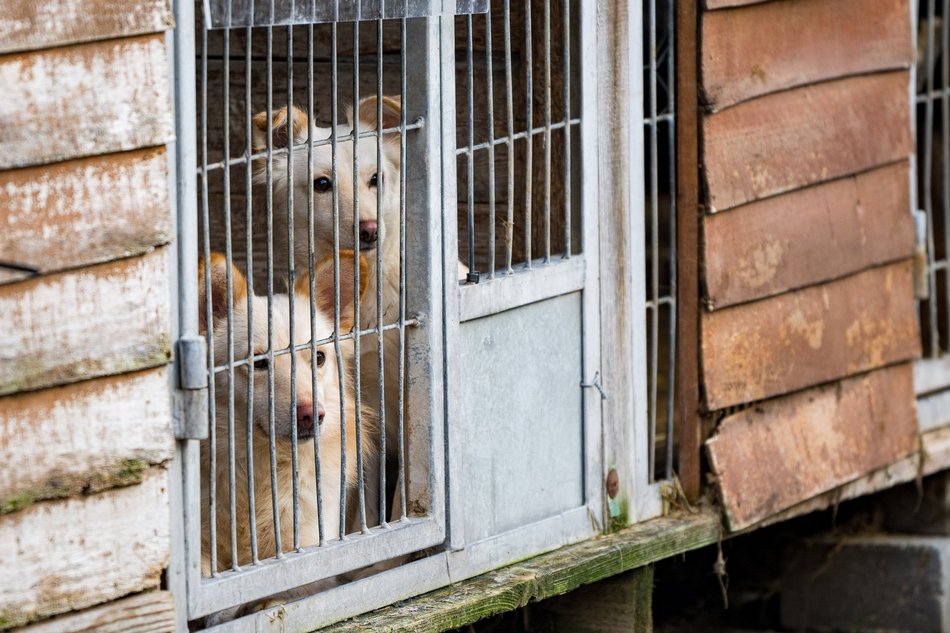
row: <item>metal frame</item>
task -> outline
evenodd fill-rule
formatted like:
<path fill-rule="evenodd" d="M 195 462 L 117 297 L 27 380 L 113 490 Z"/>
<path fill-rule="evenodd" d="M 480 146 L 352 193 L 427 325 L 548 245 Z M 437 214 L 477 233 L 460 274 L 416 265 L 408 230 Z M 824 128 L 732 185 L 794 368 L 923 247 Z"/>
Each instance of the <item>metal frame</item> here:
<path fill-rule="evenodd" d="M 407 371 L 407 403 L 409 412 L 408 506 L 427 509 L 425 518 L 404 518 L 340 541 L 305 548 L 234 571 L 221 572 L 208 579 L 200 574 L 200 520 L 199 441 L 181 429 L 203 426 L 202 408 L 185 402 L 177 414 L 179 442 L 173 472 L 183 483 L 172 482 L 174 513 L 182 522 L 173 529 L 185 545 L 183 554 L 172 565 L 177 595 L 186 590 L 188 620 L 312 582 L 439 544 L 444 540 L 444 463 L 441 416 L 443 391 L 439 366 L 442 361 L 442 307 L 437 298 L 443 283 L 439 264 L 443 259 L 436 239 L 441 233 L 442 200 L 440 179 L 425 168 L 431 162 L 440 162 L 441 98 L 435 18 L 416 18 L 405 21 L 410 38 L 428 45 L 408 48 L 409 88 L 404 108 L 425 123 L 405 126 L 415 133 L 405 135 L 406 152 L 414 159 L 403 170 L 412 198 L 413 213 L 406 218 L 408 263 L 416 271 L 429 271 L 429 275 L 416 275 L 408 280 L 407 293 L 414 299 L 411 331 L 407 331 L 407 354 L 412 360 Z M 193 12 L 190 2 L 176 2 L 175 57 L 178 65 L 176 103 L 179 142 L 177 156 L 179 221 L 178 312 L 181 337 L 197 337 L 197 284 L 196 153 Z M 177 392 L 200 404 L 207 395 L 207 390 Z M 180 372 L 184 367 L 180 355 L 176 363 Z"/>
<path fill-rule="evenodd" d="M 173 518 L 182 522 L 172 531 L 184 540 L 186 552 L 176 550 L 168 580 L 182 606 L 181 591 L 188 590 L 187 618 L 194 618 L 316 580 L 311 570 L 319 565 L 321 578 L 445 542 L 446 550 L 282 606 L 261 611 L 214 628 L 221 631 L 259 631 L 278 625 L 285 631 L 307 630 L 383 606 L 594 535 L 603 530 L 603 403 L 596 389 L 583 389 L 584 487 L 582 505 L 562 513 L 474 543 L 467 540 L 460 523 L 451 519 L 459 512 L 460 482 L 452 476 L 461 448 L 452 436 L 452 420 L 459 418 L 450 395 L 461 379 L 455 358 L 461 322 L 573 292 L 582 291 L 583 375 L 588 382 L 595 380 L 601 353 L 599 264 L 600 260 L 598 169 L 597 66 L 597 24 L 595 3 L 578 2 L 579 45 L 572 54 L 581 58 L 580 114 L 572 123 L 580 128 L 580 147 L 574 148 L 573 164 L 580 171 L 581 251 L 559 260 L 532 262 L 531 269 L 463 285 L 457 283 L 455 120 L 454 16 L 447 12 L 440 17 L 410 19 L 414 41 L 425 41 L 415 65 L 426 85 L 406 92 L 426 121 L 412 137 L 432 158 L 441 147 L 441 169 L 432 169 L 430 161 L 419 161 L 407 174 L 410 190 L 425 192 L 424 212 L 408 216 L 416 225 L 410 233 L 417 242 L 406 246 L 415 270 L 428 270 L 430 275 L 414 280 L 416 291 L 427 298 L 412 317 L 424 325 L 425 338 L 416 344 L 413 360 L 443 370 L 411 376 L 410 408 L 432 411 L 431 423 L 416 416 L 409 433 L 426 441 L 414 445 L 408 462 L 415 472 L 408 500 L 428 504 L 428 517 L 374 529 L 350 543 L 332 543 L 258 565 L 241 585 L 231 584 L 231 571 L 210 579 L 201 578 L 198 536 L 200 531 L 197 439 L 180 440 L 172 473 L 182 478 L 172 482 Z M 182 89 L 175 96 L 179 119 L 178 186 L 179 222 L 185 239 L 178 242 L 181 334 L 197 333 L 196 244 L 187 240 L 196 223 L 192 205 L 196 197 L 194 141 L 193 93 Z M 646 379 L 636 372 L 635 419 L 615 422 L 635 425 L 636 450 L 629 454 L 637 480 L 632 518 L 642 520 L 662 513 L 661 483 L 653 483 L 649 472 Z M 640 3 L 631 3 L 629 14 L 630 104 L 642 103 Z M 183 61 L 176 76 L 182 85 L 194 80 L 180 70 L 195 58 L 188 44 L 193 20 L 190 3 L 178 1 L 176 7 L 176 56 Z M 644 180 L 636 162 L 629 172 L 630 229 L 634 244 L 644 244 Z M 632 359 L 634 368 L 646 367 L 646 322 L 638 317 L 632 337 L 637 356 Z M 634 288 L 632 314 L 645 314 L 645 277 L 636 265 L 629 283 Z M 642 111 L 631 107 L 630 148 L 644 148 Z M 179 417 L 194 410 L 184 406 Z M 349 547 L 363 541 L 366 549 Z"/>
<path fill-rule="evenodd" d="M 919 250 L 923 260 L 923 282 L 926 292 L 919 302 L 922 317 L 927 310 L 928 331 L 924 331 L 924 319 L 921 318 L 921 334 L 925 355 L 914 364 L 915 388 L 920 399 L 919 415 L 921 430 L 931 430 L 947 422 L 940 414 L 950 386 L 950 341 L 944 340 L 941 348 L 940 332 L 942 324 L 945 336 L 950 336 L 950 325 L 938 323 L 939 313 L 937 302 L 941 300 L 938 275 L 943 275 L 942 290 L 950 302 L 950 92 L 950 67 L 947 56 L 950 51 L 950 8 L 946 2 L 941 3 L 942 23 L 939 29 L 935 27 L 937 0 L 931 0 L 924 16 L 918 2 L 911 3 L 912 21 L 915 50 L 921 51 L 919 42 L 921 18 L 926 18 L 924 53 L 924 70 L 927 74 L 921 91 L 918 87 L 917 67 L 911 67 L 910 95 L 915 138 L 923 127 L 925 140 L 912 158 L 913 172 L 911 187 L 913 209 L 922 208 L 926 223 L 924 235 L 917 236 L 925 242 Z M 943 200 L 933 200 L 933 161 L 935 142 L 940 144 L 942 168 Z M 937 238 L 934 219 L 936 213 L 942 214 L 944 258 L 937 261 L 935 248 Z M 941 136 L 935 136 L 934 121 L 939 106 L 942 125 Z M 923 200 L 918 198 L 918 172 L 924 169 Z M 933 75 L 939 63 L 934 54 L 939 45 L 942 69 L 939 78 Z M 924 107 L 924 122 L 919 122 L 916 114 Z M 950 318 L 950 305 L 946 305 L 947 318 Z"/>

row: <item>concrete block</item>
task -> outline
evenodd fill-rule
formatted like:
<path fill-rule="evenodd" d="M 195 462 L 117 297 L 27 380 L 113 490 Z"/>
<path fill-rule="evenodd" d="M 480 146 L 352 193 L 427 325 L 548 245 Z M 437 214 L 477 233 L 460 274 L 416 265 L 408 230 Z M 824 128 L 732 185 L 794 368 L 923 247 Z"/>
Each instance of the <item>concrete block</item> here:
<path fill-rule="evenodd" d="M 950 538 L 882 535 L 866 535 L 809 542 L 789 553 L 781 590 L 781 617 L 783 626 L 791 630 L 910 633 L 950 633 Z"/>

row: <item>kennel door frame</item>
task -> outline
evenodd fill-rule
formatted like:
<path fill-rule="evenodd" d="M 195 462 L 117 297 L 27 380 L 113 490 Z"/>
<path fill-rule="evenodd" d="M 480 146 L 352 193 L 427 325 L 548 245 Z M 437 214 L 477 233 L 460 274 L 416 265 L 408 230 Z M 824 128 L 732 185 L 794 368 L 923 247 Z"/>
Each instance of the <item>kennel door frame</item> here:
<path fill-rule="evenodd" d="M 925 346 L 922 357 L 914 362 L 914 384 L 918 399 L 918 418 L 922 433 L 945 426 L 941 412 L 950 400 L 950 354 L 929 354 Z M 911 193 L 912 209 L 923 211 L 927 220 L 924 236 L 918 234 L 918 240 L 923 239 L 925 268 L 924 275 L 931 300 L 937 291 L 936 268 L 946 262 L 936 262 L 934 249 L 933 214 L 941 212 L 942 201 L 930 200 L 930 209 L 926 209 L 927 201 L 918 200 L 918 171 L 921 167 L 918 155 L 924 150 L 919 147 L 912 159 Z M 917 138 L 919 122 L 917 116 L 919 99 L 931 100 L 933 110 L 940 106 L 947 96 L 935 97 L 934 93 L 941 88 L 936 86 L 922 94 L 917 91 L 917 80 L 918 63 L 910 66 L 910 92 L 913 132 L 914 138 Z M 950 28 L 945 24 L 939 29 L 928 30 L 928 40 L 925 47 L 927 58 L 925 65 L 927 72 L 933 72 L 936 63 L 933 57 L 933 50 L 943 36 L 942 30 Z M 920 50 L 920 8 L 917 2 L 910 5 L 914 50 Z M 944 181 L 944 197 L 950 195 L 950 182 Z M 943 144 L 944 140 L 932 133 L 931 148 L 934 141 Z M 939 325 L 932 325 L 931 336 L 939 329 Z M 935 15 L 932 3 L 928 21 Z M 945 61 L 948 51 L 941 51 L 941 55 Z M 934 307 L 932 314 L 939 315 L 939 311 Z M 931 340 L 931 347 L 940 346 Z M 944 147 L 944 161 L 948 152 Z M 945 260 L 950 256 L 946 253 Z"/>
<path fill-rule="evenodd" d="M 406 178 L 415 203 L 407 217 L 407 265 L 427 273 L 408 278 L 407 294 L 416 299 L 406 310 L 420 325 L 407 328 L 407 427 L 409 435 L 408 508 L 425 507 L 428 513 L 372 529 L 367 533 L 292 552 L 210 578 L 201 576 L 200 435 L 178 432 L 177 460 L 172 475 L 181 479 L 171 484 L 173 521 L 181 521 L 171 532 L 182 536 L 173 546 L 184 550 L 173 557 L 171 574 L 177 587 L 186 587 L 187 619 L 194 619 L 392 558 L 441 544 L 446 535 L 443 421 L 443 333 L 441 245 L 443 206 L 440 172 L 427 169 L 430 164 L 441 163 L 441 79 L 437 17 L 407 19 L 407 39 L 425 43 L 407 51 L 407 108 L 418 114 L 426 124 L 406 134 L 407 155 L 416 157 Z M 176 89 L 175 100 L 177 144 L 174 161 L 180 187 L 177 198 L 179 223 L 176 307 L 182 339 L 197 337 L 198 292 L 197 279 L 197 201 L 195 181 L 197 170 L 195 89 Z M 196 27 L 192 0 L 175 0 L 175 84 L 194 80 Z M 180 403 L 176 431 L 200 419 L 204 411 L 200 404 L 208 388 L 184 389 L 180 383 L 172 397 Z M 176 373 L 183 375 L 182 354 L 175 354 Z"/>
<path fill-rule="evenodd" d="M 445 218 L 446 334 L 446 379 L 450 396 L 446 403 L 448 426 L 448 545 L 454 550 L 469 551 L 479 559 L 487 549 L 490 561 L 485 570 L 528 556 L 539 554 L 562 545 L 590 538 L 603 531 L 603 486 L 602 399 L 596 387 L 600 369 L 600 318 L 597 111 L 598 74 L 596 69 L 597 43 L 596 3 L 580 1 L 572 7 L 579 15 L 578 41 L 571 54 L 579 68 L 580 86 L 570 88 L 579 91 L 579 147 L 571 151 L 580 176 L 580 222 L 581 252 L 564 257 L 552 253 L 550 263 L 543 264 L 541 258 L 532 260 L 532 268 L 490 278 L 484 273 L 476 284 L 459 283 L 457 274 L 458 240 L 457 212 L 448 213 Z M 451 427 L 472 418 L 472 411 L 464 411 L 457 398 L 450 397 L 478 377 L 472 375 L 473 367 L 463 368 L 451 360 L 458 359 L 462 323 L 527 306 L 574 292 L 581 292 L 581 333 L 582 379 L 577 387 L 581 392 L 583 417 L 582 488 L 583 503 L 555 516 L 519 526 L 479 541 L 465 534 L 464 521 L 452 519 L 473 510 L 467 507 L 460 467 L 472 460 L 466 454 L 472 450 L 452 438 Z M 454 150 L 443 167 L 447 207 L 457 204 L 456 127 L 444 129 L 443 142 Z M 457 112 L 455 69 L 442 75 L 446 111 Z M 446 19 L 448 27 L 443 35 L 444 46 L 454 53 L 455 23 Z M 525 378 L 526 385 L 543 385 L 543 373 L 534 372 Z M 489 366 L 478 372 L 493 371 Z"/>

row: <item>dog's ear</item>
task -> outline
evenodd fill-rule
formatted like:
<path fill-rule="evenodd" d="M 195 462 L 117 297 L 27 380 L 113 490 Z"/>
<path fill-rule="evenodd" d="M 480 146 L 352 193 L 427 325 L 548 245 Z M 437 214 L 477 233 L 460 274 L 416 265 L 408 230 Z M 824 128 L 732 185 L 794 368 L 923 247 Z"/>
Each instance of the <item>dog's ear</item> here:
<path fill-rule="evenodd" d="M 300 144 L 307 141 L 307 115 L 297 107 L 292 107 L 290 120 L 288 120 L 287 108 L 284 107 L 272 112 L 272 118 L 269 124 L 266 111 L 258 113 L 253 117 L 252 136 L 252 146 L 255 152 L 266 149 L 268 133 L 271 135 L 273 149 L 287 147 L 292 138 L 294 144 Z"/>
<path fill-rule="evenodd" d="M 354 285 L 357 256 L 359 261 L 359 273 L 360 299 L 364 299 L 369 282 L 369 269 L 367 261 L 362 255 L 348 249 L 341 249 L 339 255 L 340 303 L 340 320 L 342 333 L 348 331 L 354 326 Z M 317 307 L 326 315 L 332 319 L 334 308 L 334 262 L 332 254 L 320 261 L 315 267 L 315 299 Z M 305 275 L 296 281 L 295 293 L 309 296 L 309 276 Z"/>
<path fill-rule="evenodd" d="M 228 309 L 228 274 L 229 268 L 231 275 L 231 287 L 232 307 L 237 306 L 247 298 L 247 281 L 238 268 L 232 264 L 229 266 L 226 256 L 217 252 L 212 252 L 210 258 L 210 284 L 206 283 L 206 264 L 204 258 L 199 259 L 198 268 L 199 320 L 200 328 L 203 332 L 207 330 L 207 324 L 206 303 L 209 290 L 211 295 L 211 312 L 213 320 L 226 317 Z"/>
<path fill-rule="evenodd" d="M 357 111 L 357 117 L 360 123 L 361 129 L 366 130 L 376 129 L 380 107 L 382 111 L 382 128 L 395 128 L 399 126 L 401 121 L 401 97 L 385 95 L 380 99 L 375 96 L 366 97 L 360 100 Z M 348 122 L 352 128 L 353 122 L 353 117 L 351 109 L 347 114 Z"/>

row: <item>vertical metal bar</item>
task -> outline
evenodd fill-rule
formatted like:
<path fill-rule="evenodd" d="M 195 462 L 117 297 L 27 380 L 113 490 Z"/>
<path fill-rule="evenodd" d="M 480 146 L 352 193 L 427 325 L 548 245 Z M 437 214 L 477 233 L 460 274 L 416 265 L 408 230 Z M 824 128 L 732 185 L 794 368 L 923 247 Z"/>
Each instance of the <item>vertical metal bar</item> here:
<path fill-rule="evenodd" d="M 360 97 L 359 84 L 359 64 L 361 4 L 356 3 L 356 19 L 353 23 L 353 124 L 352 130 L 353 156 L 352 170 L 353 182 L 353 234 L 354 244 L 358 249 L 359 241 L 359 189 L 361 185 L 359 167 L 359 118 L 358 114 Z M 364 479 L 363 449 L 362 445 L 360 343 L 361 335 L 357 334 L 354 338 L 355 374 L 355 420 L 358 499 L 358 506 L 361 531 L 367 532 Z M 355 333 L 361 331 L 362 325 L 360 313 L 360 267 L 357 263 L 354 267 L 353 292 L 354 320 Z"/>
<path fill-rule="evenodd" d="M 171 282 L 176 302 L 178 329 L 172 332 L 173 338 L 198 336 L 200 316 L 204 306 L 198 305 L 198 288 L 205 280 L 199 279 L 196 255 L 204 250 L 198 239 L 198 192 L 197 79 L 196 30 L 204 28 L 200 21 L 196 24 L 194 3 L 176 2 L 173 7 L 177 28 L 167 33 L 165 41 L 171 43 L 176 135 L 173 152 L 169 152 L 169 172 L 175 178 L 170 193 L 173 197 L 173 218 L 177 231 L 177 266 Z M 178 441 L 169 471 L 170 533 L 171 542 L 177 544 L 171 551 L 165 587 L 175 594 L 176 630 L 187 630 L 188 615 L 201 584 L 201 494 L 200 443 L 196 440 Z M 183 423 L 207 419 L 207 392 L 187 391 L 179 394 L 176 404 Z M 171 384 L 178 386 L 178 375 L 171 375 Z"/>
<path fill-rule="evenodd" d="M 208 118 L 207 95 L 208 91 L 207 68 L 208 32 L 206 25 L 202 24 L 200 87 L 201 99 L 201 209 L 203 229 L 205 272 L 203 282 L 205 286 L 205 317 L 207 340 L 207 355 L 209 399 L 208 405 L 209 443 L 209 479 L 208 484 L 209 496 L 208 500 L 209 524 L 209 551 L 211 574 L 216 577 L 218 571 L 217 563 L 216 470 L 217 466 L 216 453 L 217 444 L 216 429 L 216 409 L 214 344 L 210 257 L 210 228 L 208 190 L 208 167 L 207 140 Z"/>
<path fill-rule="evenodd" d="M 488 159 L 489 231 L 489 279 L 494 278 L 496 265 L 495 258 L 495 157 L 494 105 L 492 50 L 492 39 L 491 30 L 492 16 L 490 6 L 488 11 L 485 15 L 486 23 L 485 42 L 486 74 L 488 146 L 487 145 Z M 470 113 L 471 117 L 475 113 Z"/>
<path fill-rule="evenodd" d="M 533 0 L 524 3 L 525 11 L 525 41 L 524 46 L 525 90 L 526 127 L 525 184 L 525 268 L 530 270 L 532 266 L 532 217 L 533 211 L 532 188 L 534 175 L 533 170 L 533 79 L 532 26 L 531 9 Z"/>
<path fill-rule="evenodd" d="M 267 221 L 266 234 L 267 282 L 267 327 L 268 431 L 270 462 L 272 513 L 275 537 L 275 556 L 281 559 L 283 551 L 278 506 L 278 491 L 276 441 L 276 428 L 274 358 L 274 269 L 273 182 L 273 134 L 268 132 L 266 140 L 266 203 Z M 273 26 L 266 26 L 266 107 L 268 126 L 273 124 L 273 105 L 272 101 L 273 87 Z M 270 0 L 270 23 L 274 22 L 274 0 Z"/>
<path fill-rule="evenodd" d="M 382 254 L 384 234 L 379 232 L 376 247 L 376 325 L 378 358 L 380 434 L 379 467 L 379 524 L 384 527 L 388 525 L 386 471 L 386 416 L 384 344 L 383 280 L 382 274 L 383 266 Z M 383 19 L 377 20 L 376 59 L 377 84 L 376 88 L 377 108 L 376 145 L 377 184 L 376 191 L 377 200 L 376 213 L 377 231 L 381 228 L 381 212 L 383 204 L 383 188 L 385 184 L 382 177 L 383 157 L 382 151 L 383 141 Z M 384 15 L 384 1 L 380 2 L 380 16 Z"/>
<path fill-rule="evenodd" d="M 950 0 L 944 0 L 942 7 L 942 45 L 941 49 L 942 61 L 942 73 L 940 91 L 940 98 L 942 109 L 941 129 L 942 133 L 942 192 L 943 220 L 944 261 L 950 261 L 950 97 L 947 92 L 950 87 L 950 64 L 948 58 L 950 54 Z M 946 314 L 950 320 L 950 269 L 944 269 Z M 946 336 L 950 337 L 950 323 L 945 321 L 943 325 Z M 946 352 L 950 343 L 948 339 L 939 350 L 940 355 Z M 935 304 L 939 297 L 932 293 L 932 300 Z"/>
<path fill-rule="evenodd" d="M 543 136 L 544 164 L 543 176 L 544 180 L 543 216 L 544 226 L 544 262 L 549 264 L 551 257 L 551 219 L 550 215 L 551 199 L 551 173 L 552 169 L 551 126 L 552 95 L 551 80 L 551 0 L 544 0 L 543 5 L 543 28 L 544 64 L 544 132 Z"/>
<path fill-rule="evenodd" d="M 506 120 L 507 124 L 506 135 L 506 142 L 508 150 L 507 165 L 507 219 L 505 235 L 506 254 L 505 259 L 505 269 L 507 274 L 512 274 L 514 210 L 515 147 L 514 139 L 513 85 L 511 50 L 510 0 L 504 0 L 504 59 L 506 90 Z"/>
<path fill-rule="evenodd" d="M 227 413 L 229 505 L 231 561 L 231 569 L 238 570 L 236 493 L 235 439 L 234 428 L 235 424 L 234 345 L 233 291 L 232 264 L 233 260 L 231 231 L 230 176 L 230 47 L 231 28 L 222 30 L 223 40 L 223 92 L 222 96 L 223 136 L 222 140 L 223 158 L 223 206 L 225 225 L 225 250 L 227 266 L 226 279 L 227 303 L 227 368 L 228 390 L 228 409 Z M 226 12 L 227 23 L 231 24 L 230 3 Z"/>
<path fill-rule="evenodd" d="M 571 40 L 570 31 L 571 25 L 570 0 L 562 0 L 562 22 L 563 54 L 562 78 L 563 84 L 563 103 L 564 167 L 563 171 L 564 195 L 564 222 L 563 233 L 564 247 L 563 254 L 566 259 L 571 257 L 572 190 L 571 135 L 570 117 L 571 109 Z"/>
<path fill-rule="evenodd" d="M 649 374 L 651 381 L 649 399 L 650 448 L 649 473 L 652 481 L 655 470 L 658 359 L 659 317 L 659 220 L 658 197 L 658 175 L 657 82 L 656 17 L 656 0 L 647 0 L 649 4 L 649 65 L 650 87 L 649 112 L 650 190 L 651 242 L 651 294 L 650 361 Z"/>
<path fill-rule="evenodd" d="M 316 412 L 320 403 L 316 343 L 317 338 L 316 325 L 317 314 L 316 307 L 316 288 L 315 284 L 316 250 L 314 231 L 314 193 L 312 185 L 307 187 L 308 247 L 309 296 L 310 320 L 310 343 L 312 402 Z M 314 170 L 313 158 L 314 104 L 314 24 L 307 24 L 307 111 L 308 121 L 307 148 L 308 178 L 312 178 Z M 318 544 L 325 545 L 325 537 L 321 473 L 320 432 L 318 421 L 315 421 L 314 445 L 315 477 L 317 512 Z"/>
<path fill-rule="evenodd" d="M 400 24 L 401 31 L 400 66 L 400 181 L 399 188 L 400 204 L 399 219 L 400 233 L 399 256 L 399 329 L 398 384 L 398 427 L 397 432 L 398 454 L 398 476 L 397 483 L 400 493 L 400 520 L 405 519 L 407 515 L 407 489 L 405 473 L 405 385 L 406 323 L 406 255 L 407 171 L 406 140 L 407 106 L 407 18 L 402 18 Z M 405 6 L 408 10 L 408 0 L 405 0 Z"/>
<path fill-rule="evenodd" d="M 335 19 L 331 26 L 331 166 L 333 217 L 334 302 L 334 349 L 337 361 L 339 386 L 341 439 L 340 472 L 339 540 L 345 539 L 346 531 L 347 495 L 347 462 L 346 458 L 347 434 L 346 403 L 346 375 L 340 341 L 340 268 L 339 264 L 340 234 L 338 172 L 338 64 L 337 55 L 338 41 L 337 20 L 339 13 L 338 1 L 335 5 Z"/>
<path fill-rule="evenodd" d="M 466 16 L 467 90 L 467 132 L 468 150 L 466 154 L 467 180 L 468 243 L 470 276 L 468 281 L 474 281 L 472 275 L 476 272 L 475 251 L 474 193 L 474 75 L 473 52 L 473 19 L 471 13 Z"/>
<path fill-rule="evenodd" d="M 677 238 L 676 155 L 676 120 L 675 59 L 676 41 L 674 16 L 675 12 L 675 0 L 667 0 L 667 65 L 666 84 L 668 88 L 668 110 L 670 117 L 667 122 L 669 189 L 670 202 L 668 210 L 668 221 L 670 225 L 670 262 L 669 266 L 670 284 L 669 343 L 667 370 L 667 385 L 666 450 L 664 476 L 668 481 L 672 479 L 673 472 L 674 402 L 676 369 L 677 313 L 677 255 L 676 242 Z"/>
<path fill-rule="evenodd" d="M 291 374 L 290 387 L 290 408 L 288 413 L 291 421 L 292 494 L 293 546 L 295 550 L 300 550 L 299 529 L 299 464 L 296 408 L 297 404 L 296 381 L 296 366 L 297 356 L 295 348 L 295 279 L 294 256 L 295 247 L 294 224 L 294 163 L 295 141 L 293 115 L 293 64 L 294 60 L 293 41 L 293 27 L 288 25 L 286 35 L 287 96 L 286 94 L 287 124 L 287 225 L 288 301 L 288 326 Z"/>
<path fill-rule="evenodd" d="M 253 152 L 252 135 L 251 83 L 252 73 L 252 42 L 253 28 L 249 25 L 245 30 L 245 220 L 246 275 L 247 307 L 247 329 L 249 333 L 254 331 L 254 303 L 251 299 L 254 295 L 253 279 L 254 275 L 253 250 L 253 205 L 252 184 L 253 176 L 251 156 Z M 254 381 L 255 377 L 253 356 L 254 352 L 253 337 L 248 335 L 247 348 L 248 371 L 246 418 L 246 457 L 248 501 L 248 520 L 251 554 L 251 565 L 259 562 L 255 500 L 253 439 L 254 431 Z M 253 24 L 253 0 L 248 5 L 247 24 Z"/>
<path fill-rule="evenodd" d="M 935 0 L 930 0 L 928 4 L 926 39 L 926 82 L 924 152 L 923 162 L 924 168 L 924 185 L 923 189 L 924 207 L 927 219 L 928 245 L 928 266 L 930 274 L 930 287 L 937 289 L 937 279 L 935 267 L 933 200 L 932 183 L 933 161 L 933 130 L 934 54 L 934 36 Z M 929 317 L 929 353 L 932 358 L 939 357 L 939 336 L 937 302 L 936 292 L 928 299 Z"/>

